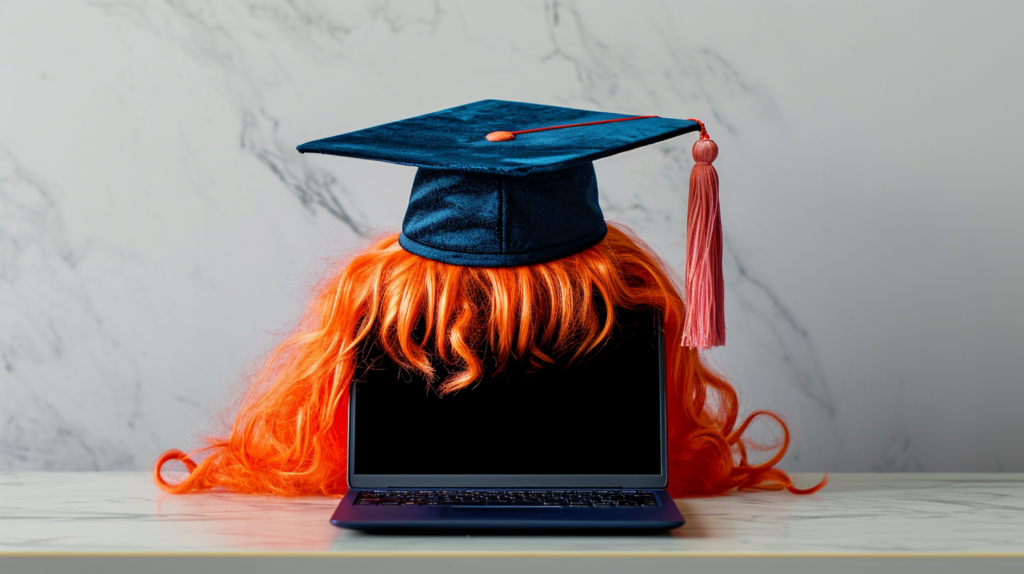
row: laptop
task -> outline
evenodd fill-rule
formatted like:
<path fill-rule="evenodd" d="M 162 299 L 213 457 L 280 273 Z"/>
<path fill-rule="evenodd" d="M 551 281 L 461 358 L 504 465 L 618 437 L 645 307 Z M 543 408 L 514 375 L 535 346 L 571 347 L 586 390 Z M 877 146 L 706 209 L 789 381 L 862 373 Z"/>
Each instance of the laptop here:
<path fill-rule="evenodd" d="M 330 520 L 338 527 L 371 532 L 405 531 L 554 530 L 597 531 L 656 531 L 680 527 L 685 521 L 667 491 L 667 443 L 665 390 L 665 341 L 659 317 L 652 312 L 617 309 L 614 333 L 602 347 L 576 363 L 566 361 L 538 370 L 516 363 L 497 376 L 488 375 L 472 386 L 441 397 L 422 379 L 379 357 L 355 380 L 350 392 L 348 479 L 350 488 Z"/>

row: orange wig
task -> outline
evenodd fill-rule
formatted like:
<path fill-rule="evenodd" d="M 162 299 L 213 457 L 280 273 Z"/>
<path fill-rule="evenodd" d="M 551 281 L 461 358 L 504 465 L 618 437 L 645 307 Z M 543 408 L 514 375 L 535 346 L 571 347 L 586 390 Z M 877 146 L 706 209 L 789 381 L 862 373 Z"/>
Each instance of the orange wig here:
<path fill-rule="evenodd" d="M 155 464 L 154 478 L 159 488 L 172 493 L 196 492 L 219 486 L 235 492 L 285 495 L 342 495 L 346 490 L 347 396 L 362 348 L 375 343 L 398 364 L 425 377 L 441 393 L 460 392 L 484 373 L 483 354 L 493 357 L 500 372 L 511 361 L 527 361 L 537 369 L 554 362 L 553 357 L 581 358 L 611 335 L 615 308 L 655 308 L 661 311 L 667 342 L 667 382 L 669 455 L 668 490 L 674 496 L 690 493 L 721 493 L 733 488 L 787 489 L 799 493 L 817 491 L 795 489 L 789 476 L 774 467 L 786 452 L 790 436 L 783 420 L 769 411 L 754 411 L 738 426 L 738 401 L 735 389 L 701 362 L 696 350 L 680 347 L 685 308 L 670 270 L 640 240 L 624 228 L 610 225 L 606 239 L 585 251 L 550 262 L 510 268 L 463 267 L 421 258 L 400 248 L 397 235 L 387 236 L 353 258 L 319 286 L 297 328 L 273 351 L 252 381 L 227 437 L 208 439 L 199 464 L 178 449 L 165 452 Z M 758 465 L 747 462 L 749 444 L 741 436 L 757 416 L 769 416 L 781 425 L 783 438 L 774 456 Z M 161 475 L 161 467 L 169 460 L 181 460 L 190 472 L 181 482 L 169 483 Z M 453 374 L 439 381 L 430 359 L 442 360 Z"/>

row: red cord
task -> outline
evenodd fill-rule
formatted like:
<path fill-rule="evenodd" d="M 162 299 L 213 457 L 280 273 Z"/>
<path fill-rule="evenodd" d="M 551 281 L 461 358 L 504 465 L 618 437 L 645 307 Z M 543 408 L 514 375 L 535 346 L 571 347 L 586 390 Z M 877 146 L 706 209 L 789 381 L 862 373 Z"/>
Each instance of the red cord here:
<path fill-rule="evenodd" d="M 687 120 L 697 122 L 700 126 L 700 139 L 710 139 L 709 135 L 706 129 L 704 124 L 701 120 L 694 118 L 690 118 Z"/>
<path fill-rule="evenodd" d="M 508 132 L 515 135 L 549 130 L 593 125 L 632 120 L 639 119 L 654 118 L 659 116 L 648 115 L 646 116 L 639 116 L 611 119 L 591 122 L 572 124 L 561 125 L 524 130 Z"/>
<path fill-rule="evenodd" d="M 550 130 L 594 125 L 640 119 L 655 118 L 660 117 L 653 115 L 647 115 L 643 116 L 637 116 L 604 120 L 591 122 L 551 126 L 517 131 L 496 131 L 489 133 L 486 137 L 487 141 L 496 142 L 507 141 L 514 140 L 516 135 Z M 710 139 L 703 122 L 690 117 L 689 121 L 696 121 L 700 126 L 700 138 L 705 140 Z"/>
<path fill-rule="evenodd" d="M 514 139 L 516 135 L 535 132 L 566 128 L 586 126 L 639 119 L 655 118 L 660 116 L 649 115 L 644 116 L 637 116 L 631 117 L 610 119 L 606 120 L 573 124 L 560 125 L 516 131 L 497 131 L 487 134 L 486 139 L 493 142 L 500 141 L 508 141 Z"/>

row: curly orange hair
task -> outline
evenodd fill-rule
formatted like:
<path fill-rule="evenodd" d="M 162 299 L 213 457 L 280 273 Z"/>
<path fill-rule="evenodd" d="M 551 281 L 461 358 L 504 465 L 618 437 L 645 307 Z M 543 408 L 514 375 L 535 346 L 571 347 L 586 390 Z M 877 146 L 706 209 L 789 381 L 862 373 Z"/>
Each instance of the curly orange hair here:
<path fill-rule="evenodd" d="M 423 376 L 443 393 L 458 392 L 480 378 L 483 372 L 482 350 L 486 349 L 501 371 L 511 360 L 527 360 L 539 369 L 559 356 L 581 357 L 601 344 L 611 333 L 615 308 L 655 308 L 661 310 L 668 346 L 667 359 L 669 462 L 669 492 L 675 496 L 690 493 L 720 493 L 733 488 L 787 489 L 799 493 L 817 491 L 825 482 L 809 490 L 796 489 L 788 475 L 774 468 L 788 449 L 789 433 L 783 420 L 769 411 L 755 411 L 737 426 L 738 400 L 734 388 L 702 363 L 696 351 L 679 346 L 685 309 L 672 275 L 654 252 L 628 230 L 611 224 L 606 239 L 585 251 L 548 263 L 508 268 L 463 267 L 429 260 L 404 251 L 392 234 L 360 253 L 318 287 L 298 328 L 274 350 L 254 378 L 227 438 L 207 439 L 206 457 L 197 464 L 179 449 L 165 452 L 155 464 L 154 479 L 161 490 L 181 494 L 219 487 L 238 492 L 292 496 L 313 494 L 340 495 L 346 491 L 347 393 L 357 366 L 359 349 L 374 342 L 398 364 Z M 747 461 L 748 444 L 740 437 L 758 415 L 773 418 L 782 428 L 783 438 L 774 457 L 754 466 Z M 171 484 L 161 476 L 161 467 L 169 460 L 181 460 L 191 472 L 182 482 Z M 452 367 L 450 377 L 438 381 L 431 365 L 432 355 Z"/>

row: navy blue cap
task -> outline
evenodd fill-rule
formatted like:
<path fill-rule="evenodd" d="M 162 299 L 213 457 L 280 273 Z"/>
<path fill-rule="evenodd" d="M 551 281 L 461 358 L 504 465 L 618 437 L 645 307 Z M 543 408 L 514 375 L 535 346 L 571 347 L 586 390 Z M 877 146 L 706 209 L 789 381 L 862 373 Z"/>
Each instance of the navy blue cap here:
<path fill-rule="evenodd" d="M 506 267 L 551 261 L 583 250 L 604 239 L 607 229 L 598 201 L 597 184 L 592 161 L 701 129 L 697 121 L 650 117 L 618 121 L 635 116 L 498 100 L 487 100 L 302 144 L 296 149 L 303 153 L 320 153 L 395 163 L 418 167 L 399 242 L 406 250 L 429 259 L 465 266 Z M 592 122 L 610 122 L 519 134 L 507 141 L 488 141 L 487 135 L 499 131 L 515 132 Z"/>

